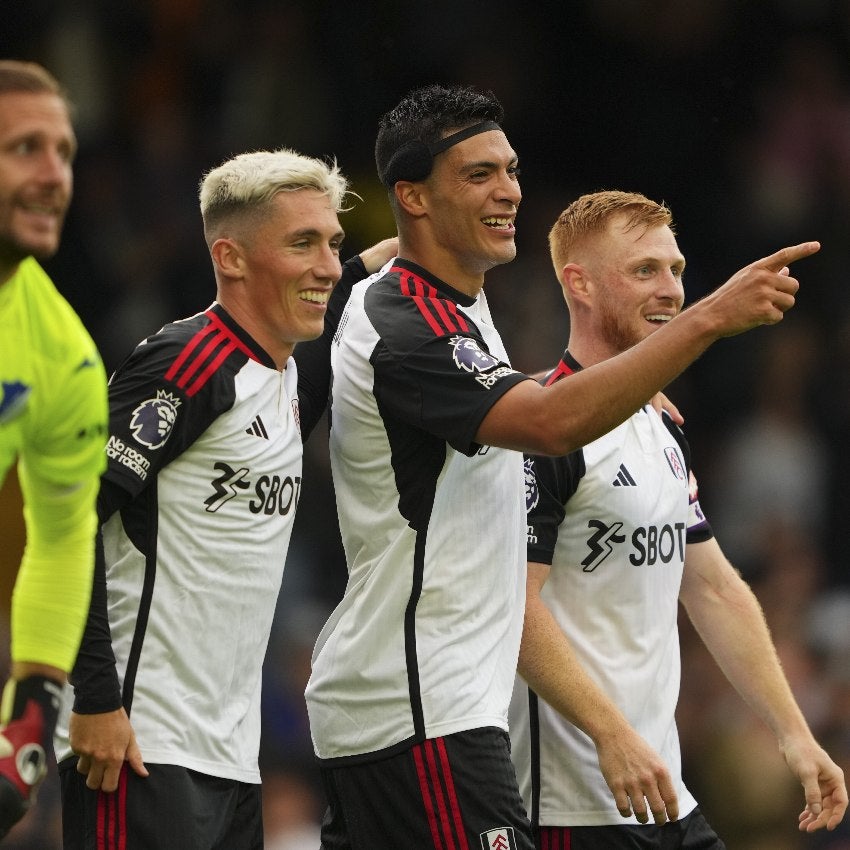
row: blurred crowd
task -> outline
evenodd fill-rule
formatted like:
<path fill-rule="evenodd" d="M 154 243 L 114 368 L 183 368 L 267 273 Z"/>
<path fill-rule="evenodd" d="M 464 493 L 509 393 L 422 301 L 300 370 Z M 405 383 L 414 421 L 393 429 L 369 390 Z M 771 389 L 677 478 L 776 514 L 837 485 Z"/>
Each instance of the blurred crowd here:
<path fill-rule="evenodd" d="M 488 274 L 487 297 L 515 366 L 533 373 L 557 362 L 569 329 L 548 257 L 546 235 L 558 212 L 580 193 L 606 188 L 638 191 L 670 205 L 688 264 L 684 280 L 689 301 L 700 297 L 745 263 L 799 241 L 819 239 L 823 250 L 793 270 L 802 284 L 797 306 L 782 324 L 719 343 L 668 390 L 685 416 L 704 507 L 724 548 L 758 594 L 798 699 L 820 741 L 850 773 L 850 572 L 843 524 L 850 521 L 850 275 L 850 3 L 845 0 L 588 0 L 559 4 L 434 0 L 426 4 L 259 0 L 4 0 L 0 55 L 41 61 L 65 82 L 77 107 L 78 154 L 75 195 L 61 250 L 47 269 L 87 324 L 112 370 L 137 342 L 170 319 L 203 310 L 215 292 L 196 202 L 201 173 L 242 150 L 287 146 L 314 156 L 336 156 L 361 200 L 344 217 L 345 257 L 391 233 L 391 218 L 371 155 L 378 118 L 409 88 L 429 82 L 462 82 L 494 90 L 506 109 L 505 131 L 520 156 L 524 197 L 518 221 L 518 259 Z M 319 428 L 308 442 L 300 506 L 267 663 L 263 759 L 268 850 L 316 850 L 322 805 L 302 700 L 313 640 L 346 583 L 326 451 L 326 432 Z M 850 823 L 833 833 L 800 837 L 795 825 L 804 800 L 768 733 L 726 683 L 687 623 L 682 621 L 683 683 L 679 714 L 687 780 L 729 850 L 848 850 Z M 51 850 L 60 846 L 55 771 L 45 786 L 34 815 L 23 820 L 3 847 Z"/>

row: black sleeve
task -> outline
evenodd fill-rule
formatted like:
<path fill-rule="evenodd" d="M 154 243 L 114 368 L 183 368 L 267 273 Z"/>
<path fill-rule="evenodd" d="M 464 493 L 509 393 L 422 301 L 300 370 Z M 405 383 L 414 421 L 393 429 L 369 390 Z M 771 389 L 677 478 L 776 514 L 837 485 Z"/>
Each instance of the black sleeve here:
<path fill-rule="evenodd" d="M 106 572 L 102 537 L 99 531 L 96 542 L 96 556 L 90 608 L 79 653 L 69 679 L 75 690 L 74 711 L 80 714 L 93 714 L 118 710 L 123 703 L 112 643 L 107 608 Z"/>
<path fill-rule="evenodd" d="M 346 261 L 342 268 L 342 274 L 329 301 L 325 321 L 325 332 L 317 339 L 297 344 L 293 354 L 297 364 L 298 376 L 299 415 L 303 442 L 306 440 L 325 411 L 328 402 L 331 376 L 330 361 L 330 346 L 338 327 L 339 320 L 347 302 L 354 284 L 369 275 L 358 254 Z"/>
<path fill-rule="evenodd" d="M 232 403 L 231 383 L 222 381 L 225 391 L 214 377 L 198 394 L 190 395 L 163 376 L 185 343 L 182 337 L 174 337 L 170 331 L 151 338 L 143 345 L 138 346 L 112 377 L 109 388 L 110 436 L 107 447 L 108 467 L 101 480 L 97 503 L 99 530 L 97 535 L 95 565 L 91 602 L 79 652 L 69 679 L 75 691 L 74 711 L 80 714 L 94 714 L 117 710 L 122 706 L 122 696 L 109 625 L 106 568 L 101 528 L 114 514 L 127 506 L 147 488 L 155 485 L 157 472 L 196 440 L 222 408 L 227 409 Z M 152 433 L 156 420 L 142 414 L 158 399 L 170 401 L 174 417 L 159 423 L 157 442 L 138 442 L 132 435 L 141 427 L 147 428 L 146 434 Z"/>
<path fill-rule="evenodd" d="M 586 471 L 583 449 L 579 449 L 565 456 L 558 457 L 538 456 L 526 456 L 527 557 L 529 561 L 552 565 L 559 529 L 566 515 L 566 504 L 576 491 Z"/>

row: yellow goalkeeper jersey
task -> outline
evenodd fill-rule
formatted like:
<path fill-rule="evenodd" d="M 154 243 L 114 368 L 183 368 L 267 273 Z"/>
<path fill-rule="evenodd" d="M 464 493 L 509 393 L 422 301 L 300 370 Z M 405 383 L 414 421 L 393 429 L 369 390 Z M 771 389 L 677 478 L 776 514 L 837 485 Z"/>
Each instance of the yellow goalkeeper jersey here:
<path fill-rule="evenodd" d="M 87 612 L 90 592 L 96 524 L 95 502 L 100 474 L 105 466 L 105 444 L 108 416 L 105 371 L 97 349 L 76 313 L 61 295 L 35 259 L 27 258 L 0 288 L 0 484 L 16 460 L 23 495 L 27 543 L 12 599 L 12 659 L 43 663 L 69 670 L 73 663 Z"/>

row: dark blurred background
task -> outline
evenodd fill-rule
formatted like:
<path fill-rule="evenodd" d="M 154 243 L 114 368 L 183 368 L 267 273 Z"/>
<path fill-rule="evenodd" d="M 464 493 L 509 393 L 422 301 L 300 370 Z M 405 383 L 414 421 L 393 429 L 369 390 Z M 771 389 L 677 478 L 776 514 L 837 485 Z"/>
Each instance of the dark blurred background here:
<path fill-rule="evenodd" d="M 688 266 L 684 281 L 691 302 L 712 289 L 743 265 L 788 244 L 818 238 L 823 251 L 793 269 L 803 285 L 794 311 L 779 325 L 720 342 L 667 391 L 685 414 L 703 504 L 725 549 L 758 593 L 795 692 L 820 740 L 846 769 L 850 764 L 850 577 L 844 530 L 849 518 L 850 328 L 850 0 L 577 0 L 561 3 L 441 0 L 426 3 L 241 0 L 1 0 L 0 56 L 41 61 L 66 84 L 77 106 L 76 190 L 61 249 L 47 269 L 90 328 L 111 371 L 142 337 L 169 320 L 205 309 L 215 294 L 197 206 L 197 186 L 203 172 L 245 149 L 289 146 L 311 155 L 337 158 L 363 201 L 343 217 L 346 257 L 393 232 L 392 219 L 371 158 L 377 121 L 410 88 L 431 82 L 471 84 L 494 91 L 506 108 L 506 134 L 520 156 L 524 197 L 518 223 L 518 260 L 489 274 L 486 291 L 515 367 L 534 372 L 556 363 L 567 338 L 566 312 L 548 258 L 546 235 L 558 212 L 582 192 L 611 188 L 639 191 L 671 206 Z M 322 427 L 308 441 L 302 497 L 267 664 L 263 761 L 268 850 L 316 850 L 321 803 L 302 697 L 313 640 L 346 583 Z M 850 826 L 828 835 L 800 837 L 795 827 L 803 795 L 785 767 L 773 738 L 723 680 L 688 626 L 682 622 L 683 684 L 679 715 L 687 780 L 730 850 L 848 850 Z M 49 850 L 60 846 L 54 772 L 34 809 L 3 846 Z M 7 583 L 20 533 L 8 494 L 2 511 Z"/>

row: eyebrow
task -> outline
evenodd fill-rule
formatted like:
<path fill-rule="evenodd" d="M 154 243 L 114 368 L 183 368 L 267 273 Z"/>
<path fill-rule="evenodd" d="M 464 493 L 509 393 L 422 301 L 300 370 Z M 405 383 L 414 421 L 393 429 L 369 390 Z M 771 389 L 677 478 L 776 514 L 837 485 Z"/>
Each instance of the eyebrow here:
<path fill-rule="evenodd" d="M 500 163 L 492 160 L 479 160 L 471 162 L 465 163 L 458 169 L 462 172 L 473 170 L 477 168 L 497 169 L 501 167 Z M 509 167 L 518 164 L 518 157 L 515 155 L 508 161 L 507 166 Z"/>
<path fill-rule="evenodd" d="M 321 237 L 322 235 L 320 231 L 315 228 L 305 228 L 294 231 L 289 234 L 289 238 L 295 239 L 308 237 L 311 238 Z M 329 238 L 334 239 L 345 239 L 345 232 L 342 230 L 338 230 Z"/>
<path fill-rule="evenodd" d="M 657 256 L 647 255 L 636 259 L 633 261 L 633 265 L 665 264 L 663 260 Z M 678 257 L 674 262 L 669 264 L 684 267 L 686 264 L 686 259 L 683 257 Z"/>

